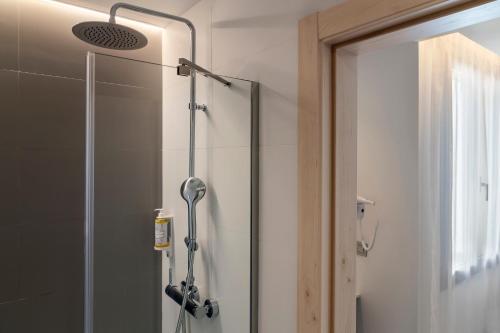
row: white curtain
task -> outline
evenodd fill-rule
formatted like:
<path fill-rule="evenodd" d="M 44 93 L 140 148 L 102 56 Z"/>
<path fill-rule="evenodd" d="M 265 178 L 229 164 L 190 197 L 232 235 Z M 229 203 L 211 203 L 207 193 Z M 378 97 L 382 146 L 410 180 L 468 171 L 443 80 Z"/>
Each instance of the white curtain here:
<path fill-rule="evenodd" d="M 452 207 L 452 223 L 451 252 L 452 267 L 451 274 L 462 274 L 464 278 L 469 276 L 472 270 L 481 268 L 482 262 L 486 252 L 486 241 L 488 222 L 487 218 L 489 189 L 486 144 L 486 112 L 493 109 L 495 86 L 495 70 L 496 58 L 481 62 L 477 55 L 465 62 L 459 59 L 453 60 L 452 65 L 453 82 L 452 87 L 452 104 L 453 132 L 452 148 L 453 152 Z M 492 216 L 492 223 L 496 221 L 496 216 Z M 498 159 L 496 152 L 491 158 Z"/>
<path fill-rule="evenodd" d="M 497 208 L 499 203 L 500 130 L 499 57 L 460 34 L 456 33 L 424 41 L 419 43 L 419 203 L 420 207 L 419 300 L 419 333 L 500 333 L 499 293 L 500 277 L 497 261 L 500 247 L 500 212 Z"/>
<path fill-rule="evenodd" d="M 500 245 L 500 225 L 499 221 L 500 213 L 500 106 L 500 79 L 497 75 L 494 79 L 495 83 L 490 99 L 487 103 L 487 107 L 485 111 L 486 135 L 487 178 L 489 183 L 488 192 L 488 221 L 485 257 L 487 264 L 499 263 Z"/>

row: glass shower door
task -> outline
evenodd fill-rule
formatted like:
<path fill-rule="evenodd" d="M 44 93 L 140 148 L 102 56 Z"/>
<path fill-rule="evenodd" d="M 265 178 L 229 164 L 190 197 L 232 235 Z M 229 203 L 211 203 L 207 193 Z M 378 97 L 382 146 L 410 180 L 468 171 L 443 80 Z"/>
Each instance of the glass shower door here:
<path fill-rule="evenodd" d="M 187 275 L 187 251 L 184 239 L 188 232 L 186 203 L 180 195 L 180 186 L 188 176 L 189 116 L 189 77 L 177 76 L 177 68 L 100 54 L 89 53 L 87 68 L 87 111 L 86 272 L 85 333 L 174 333 L 180 306 L 163 292 L 168 283 L 178 287 Z M 199 288 L 200 307 L 206 299 L 216 299 L 219 305 L 220 315 L 215 318 L 187 316 L 188 333 L 222 333 L 226 332 L 253 333 L 257 332 L 257 211 L 258 85 L 250 81 L 230 78 L 231 88 L 201 75 L 197 75 L 197 103 L 207 105 L 207 111 L 197 111 L 196 118 L 195 175 L 207 184 L 207 193 L 197 206 L 198 249 L 194 262 L 195 285 Z M 173 257 L 167 258 L 165 254 L 154 250 L 154 211 L 162 207 L 173 215 Z"/>
<path fill-rule="evenodd" d="M 153 210 L 161 206 L 161 153 L 162 73 L 156 65 L 96 54 L 89 54 L 88 67 L 90 77 L 87 83 L 94 92 L 88 96 L 87 143 L 87 170 L 94 171 L 87 174 L 87 202 L 92 204 L 87 204 L 87 242 L 86 333 L 127 333 L 140 332 L 161 333 L 161 255 L 153 250 L 154 222 Z M 88 110 L 93 103 L 93 110 Z"/>

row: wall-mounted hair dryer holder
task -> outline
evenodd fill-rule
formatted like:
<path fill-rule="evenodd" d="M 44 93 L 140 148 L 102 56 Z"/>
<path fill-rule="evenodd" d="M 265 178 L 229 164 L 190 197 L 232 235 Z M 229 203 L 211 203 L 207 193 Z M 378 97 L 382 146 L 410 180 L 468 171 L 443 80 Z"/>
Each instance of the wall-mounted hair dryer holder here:
<path fill-rule="evenodd" d="M 359 231 L 361 236 L 361 240 L 357 241 L 357 254 L 364 257 L 368 257 L 368 252 L 372 249 L 375 243 L 376 238 L 379 225 L 378 219 L 376 225 L 371 241 L 369 242 L 365 241 L 363 234 L 362 226 L 361 222 L 365 215 L 366 205 L 375 206 L 375 201 L 370 200 L 360 196 L 357 196 L 357 219 L 359 226 Z"/>
<path fill-rule="evenodd" d="M 218 302 L 212 299 L 207 299 L 201 304 L 200 299 L 199 293 L 197 287 L 193 285 L 190 289 L 188 293 L 188 298 L 186 303 L 185 310 L 196 319 L 206 318 L 213 319 L 217 317 L 219 313 L 219 307 Z M 180 288 L 169 284 L 165 289 L 165 293 L 173 300 L 179 305 L 182 305 L 184 288 L 185 288 L 185 282 L 182 282 L 182 287 Z"/>
<path fill-rule="evenodd" d="M 358 219 L 362 219 L 363 218 L 365 213 L 366 205 L 370 205 L 374 206 L 375 205 L 375 201 L 370 200 L 360 196 L 358 196 L 357 199 L 357 215 Z"/>

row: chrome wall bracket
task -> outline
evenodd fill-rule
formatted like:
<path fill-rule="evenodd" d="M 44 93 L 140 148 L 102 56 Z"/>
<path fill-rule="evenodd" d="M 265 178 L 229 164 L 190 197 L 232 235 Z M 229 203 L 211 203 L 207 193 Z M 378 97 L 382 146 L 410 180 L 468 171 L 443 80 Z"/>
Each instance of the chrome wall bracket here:
<path fill-rule="evenodd" d="M 360 241 L 357 241 L 357 255 L 363 257 L 368 257 L 368 251 L 365 249 Z"/>
<path fill-rule="evenodd" d="M 195 109 L 198 110 L 205 112 L 209 111 L 208 110 L 208 109 L 207 105 L 203 104 L 195 104 Z M 192 109 L 191 108 L 191 104 L 189 102 L 188 106 L 188 110 Z"/>
<path fill-rule="evenodd" d="M 195 63 L 184 58 L 179 58 L 179 64 L 177 67 L 177 74 L 181 76 L 190 76 L 193 70 L 206 77 L 209 77 L 221 83 L 226 86 L 231 86 L 231 82 L 228 81 L 223 78 L 196 64 Z"/>

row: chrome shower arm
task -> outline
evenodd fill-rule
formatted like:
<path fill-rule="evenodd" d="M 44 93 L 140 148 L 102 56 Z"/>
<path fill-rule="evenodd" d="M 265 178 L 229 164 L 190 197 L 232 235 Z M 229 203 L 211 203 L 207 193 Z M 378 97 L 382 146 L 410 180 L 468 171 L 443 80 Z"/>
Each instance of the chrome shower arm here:
<path fill-rule="evenodd" d="M 121 8 L 137 12 L 149 15 L 163 18 L 176 21 L 183 23 L 189 27 L 191 34 L 191 61 L 195 63 L 196 47 L 196 30 L 194 24 L 189 20 L 183 17 L 157 11 L 142 7 L 126 3 L 120 2 L 113 5 L 110 10 L 110 14 L 109 23 L 116 23 L 116 17 L 117 11 Z"/>
<path fill-rule="evenodd" d="M 230 87 L 231 83 L 220 76 L 211 72 L 208 70 L 184 58 L 179 58 L 178 75 L 187 76 L 192 70 L 196 71 L 202 75 L 206 77 L 209 77 L 219 82 L 228 87 Z M 182 70 L 183 68 L 187 68 L 189 70 Z"/>
<path fill-rule="evenodd" d="M 183 23 L 190 29 L 191 37 L 191 55 L 190 59 L 192 63 L 196 63 L 196 30 L 194 24 L 189 20 L 183 17 L 157 11 L 126 3 L 120 2 L 113 5 L 110 10 L 110 16 L 109 23 L 116 23 L 116 13 L 120 8 L 129 10 L 149 15 L 163 18 Z M 189 105 L 190 113 L 190 134 L 189 157 L 189 176 L 194 177 L 195 151 L 195 132 L 196 98 L 196 71 L 191 71 L 190 103 Z"/>
<path fill-rule="evenodd" d="M 157 11 L 142 7 L 134 5 L 128 3 L 118 2 L 113 5 L 110 10 L 110 16 L 109 23 L 116 23 L 116 16 L 118 9 L 122 8 L 125 9 L 153 16 L 155 16 L 180 22 L 186 24 L 191 31 L 195 31 L 194 24 L 189 20 L 183 17 L 178 16 L 171 14 Z M 191 58 L 194 58 L 193 51 Z M 194 37 L 193 39 L 193 47 L 194 45 Z"/>

